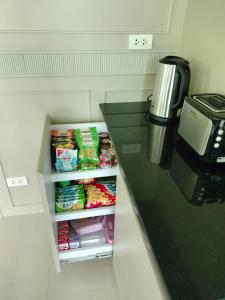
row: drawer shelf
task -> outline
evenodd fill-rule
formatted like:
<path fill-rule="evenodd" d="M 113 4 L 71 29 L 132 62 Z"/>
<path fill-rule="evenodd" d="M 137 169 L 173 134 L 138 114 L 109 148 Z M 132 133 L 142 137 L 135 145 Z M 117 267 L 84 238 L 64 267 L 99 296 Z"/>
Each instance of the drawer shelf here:
<path fill-rule="evenodd" d="M 105 207 L 93 208 L 89 209 L 85 209 L 76 211 L 61 213 L 59 213 L 55 215 L 55 219 L 57 222 L 61 221 L 78 219 L 91 217 L 107 215 L 114 214 L 115 212 L 115 206 L 107 206 Z"/>
<path fill-rule="evenodd" d="M 44 128 L 41 148 L 37 170 L 37 175 L 41 194 L 48 219 L 50 241 L 52 248 L 52 253 L 57 273 L 61 271 L 61 263 L 68 262 L 74 262 L 82 260 L 93 259 L 104 257 L 112 256 L 113 246 L 109 244 L 100 245 L 91 247 L 86 247 L 65 251 L 58 251 L 58 222 L 62 221 L 78 219 L 90 217 L 109 215 L 115 213 L 115 206 L 102 207 L 91 209 L 86 209 L 75 211 L 55 214 L 55 182 L 83 179 L 117 176 L 118 169 L 117 165 L 107 169 L 86 170 L 88 171 L 81 170 L 70 172 L 57 173 L 52 167 L 50 146 L 51 142 L 51 130 L 63 130 L 79 128 L 96 127 L 98 133 L 108 131 L 105 123 L 103 122 L 64 124 L 51 125 L 49 118 L 46 118 Z"/>
<path fill-rule="evenodd" d="M 58 252 L 60 263 L 67 263 L 84 260 L 100 258 L 112 256 L 113 246 L 109 244 L 102 244 L 104 245 L 100 245 L 91 247 L 87 247 L 79 248 L 71 250 L 61 251 Z"/>
<path fill-rule="evenodd" d="M 71 180 L 75 180 L 87 178 L 96 178 L 105 177 L 116 176 L 117 174 L 117 165 L 107 169 L 103 169 L 87 170 L 88 171 L 80 170 L 72 172 L 68 172 L 58 173 L 54 171 L 52 171 L 51 178 L 51 182 L 55 182 Z"/>

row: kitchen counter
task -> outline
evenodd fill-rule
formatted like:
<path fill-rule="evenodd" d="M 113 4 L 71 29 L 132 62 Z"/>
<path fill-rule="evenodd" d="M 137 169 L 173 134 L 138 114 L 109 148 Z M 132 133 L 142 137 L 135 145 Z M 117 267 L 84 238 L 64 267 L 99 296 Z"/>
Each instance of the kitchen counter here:
<path fill-rule="evenodd" d="M 103 115 L 116 149 L 119 161 L 141 225 L 150 247 L 153 251 L 172 300 L 212 300 L 225 299 L 225 205 L 224 201 L 225 195 L 225 168 L 205 166 L 201 164 L 198 158 L 177 137 L 177 125 L 163 126 L 155 124 L 151 121 L 147 121 L 145 116 L 148 109 L 148 103 L 142 102 L 133 103 L 113 103 L 100 105 Z"/>

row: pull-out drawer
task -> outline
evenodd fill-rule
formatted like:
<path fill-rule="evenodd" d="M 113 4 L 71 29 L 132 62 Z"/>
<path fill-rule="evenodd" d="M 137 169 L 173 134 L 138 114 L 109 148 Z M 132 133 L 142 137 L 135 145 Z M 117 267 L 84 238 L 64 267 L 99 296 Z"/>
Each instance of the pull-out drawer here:
<path fill-rule="evenodd" d="M 112 168 L 104 169 L 98 169 L 85 171 L 79 170 L 72 172 L 57 173 L 52 167 L 51 160 L 51 152 L 50 147 L 51 137 L 50 130 L 63 130 L 79 128 L 96 127 L 97 132 L 107 132 L 107 128 L 104 122 L 90 123 L 70 124 L 50 125 L 50 120 L 46 119 L 43 135 L 38 167 L 38 178 L 43 202 L 48 220 L 49 226 L 50 240 L 57 273 L 61 270 L 61 263 L 100 258 L 111 256 L 113 251 L 113 245 L 109 244 L 106 244 L 63 251 L 58 251 L 58 222 L 67 220 L 71 220 L 105 215 L 114 214 L 115 210 L 115 206 L 109 206 L 90 209 L 85 209 L 62 213 L 55 213 L 55 183 L 61 181 L 82 179 L 89 178 L 95 178 L 117 176 L 117 166 L 113 166 Z"/>

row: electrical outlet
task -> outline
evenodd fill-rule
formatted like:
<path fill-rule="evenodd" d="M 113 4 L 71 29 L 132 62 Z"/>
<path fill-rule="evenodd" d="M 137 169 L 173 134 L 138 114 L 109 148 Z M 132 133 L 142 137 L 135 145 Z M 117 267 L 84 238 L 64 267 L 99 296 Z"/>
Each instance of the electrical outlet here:
<path fill-rule="evenodd" d="M 26 176 L 21 176 L 23 177 L 6 178 L 6 180 L 8 187 L 15 187 L 24 186 L 28 185 Z"/>
<path fill-rule="evenodd" d="M 152 45 L 153 35 L 151 34 L 132 34 L 130 35 L 129 36 L 129 49 L 132 50 L 141 50 L 152 49 Z"/>

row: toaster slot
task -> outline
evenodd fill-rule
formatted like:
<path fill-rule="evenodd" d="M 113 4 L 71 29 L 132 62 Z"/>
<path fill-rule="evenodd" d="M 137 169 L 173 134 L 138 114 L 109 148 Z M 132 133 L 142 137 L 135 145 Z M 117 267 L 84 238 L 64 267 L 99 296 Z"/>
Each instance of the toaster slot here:
<path fill-rule="evenodd" d="M 202 104 L 209 109 L 214 112 L 225 112 L 225 99 L 223 96 L 215 94 L 205 95 L 199 95 L 193 96 L 193 100 L 194 99 Z"/>

